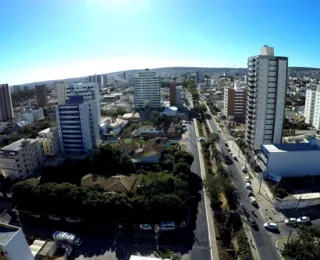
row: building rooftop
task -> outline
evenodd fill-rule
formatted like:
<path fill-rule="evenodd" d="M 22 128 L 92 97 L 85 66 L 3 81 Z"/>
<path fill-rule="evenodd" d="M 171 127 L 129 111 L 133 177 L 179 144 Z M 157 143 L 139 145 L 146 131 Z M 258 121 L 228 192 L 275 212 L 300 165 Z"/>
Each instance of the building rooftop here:
<path fill-rule="evenodd" d="M 273 144 L 263 145 L 263 146 L 267 151 L 272 152 L 289 152 L 300 151 L 304 151 L 319 150 L 317 146 L 312 146 L 308 143 L 282 143 L 280 144 Z"/>
<path fill-rule="evenodd" d="M 5 224 L 0 222 L 0 245 L 6 245 L 11 239 L 20 229 L 21 228 Z"/>
<path fill-rule="evenodd" d="M 21 139 L 9 145 L 2 148 L 1 150 L 4 151 L 18 151 L 22 148 L 24 144 L 29 143 L 27 142 L 33 143 L 39 141 L 36 139 Z"/>

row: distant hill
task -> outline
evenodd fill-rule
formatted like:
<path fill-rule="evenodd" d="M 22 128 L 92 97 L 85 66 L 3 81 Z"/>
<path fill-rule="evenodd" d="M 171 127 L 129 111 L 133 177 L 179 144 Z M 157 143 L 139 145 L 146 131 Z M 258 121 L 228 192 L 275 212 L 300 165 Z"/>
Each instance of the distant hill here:
<path fill-rule="evenodd" d="M 230 67 L 221 68 L 197 67 L 165 67 L 161 68 L 151 69 L 155 71 L 162 77 L 170 77 L 177 76 L 183 74 L 190 74 L 194 73 L 198 71 L 203 71 L 205 75 L 212 76 L 216 76 L 223 75 L 224 73 L 228 76 L 243 76 L 247 74 L 247 68 L 228 68 Z M 320 68 L 300 67 L 289 67 L 289 76 L 294 76 L 292 77 L 307 75 L 320 79 Z M 50 84 L 55 82 L 64 81 L 68 83 L 77 82 L 84 82 L 89 75 L 81 77 L 62 79 L 52 80 L 22 84 L 26 86 L 33 86 L 39 84 Z M 124 71 L 119 71 L 115 72 L 105 73 L 101 75 L 106 75 L 111 78 L 117 78 L 121 76 Z M 139 71 L 144 69 L 136 69 L 134 70 L 126 70 L 127 74 L 131 74 L 135 75 Z"/>

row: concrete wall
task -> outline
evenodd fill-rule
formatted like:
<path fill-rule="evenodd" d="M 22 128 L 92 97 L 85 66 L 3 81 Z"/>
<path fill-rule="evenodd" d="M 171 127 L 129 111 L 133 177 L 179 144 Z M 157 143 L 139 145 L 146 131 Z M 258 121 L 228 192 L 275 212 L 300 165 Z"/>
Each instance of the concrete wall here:
<path fill-rule="evenodd" d="M 276 198 L 275 200 L 274 207 L 277 209 L 288 209 L 299 208 L 303 208 L 311 206 L 315 206 L 320 204 L 320 198 L 310 199 L 305 200 L 291 199 L 287 199 L 283 200 Z"/>
<path fill-rule="evenodd" d="M 320 175 L 320 150 L 312 150 L 308 151 L 306 150 L 304 151 L 278 152 L 270 153 L 269 158 L 267 164 L 267 171 L 274 174 L 278 175 L 282 177 L 288 177 L 309 176 Z"/>

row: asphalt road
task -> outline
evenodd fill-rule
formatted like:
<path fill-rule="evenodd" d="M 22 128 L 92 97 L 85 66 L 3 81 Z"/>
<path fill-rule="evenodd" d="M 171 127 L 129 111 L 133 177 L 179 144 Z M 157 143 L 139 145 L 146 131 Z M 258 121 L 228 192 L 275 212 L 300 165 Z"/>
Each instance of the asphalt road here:
<path fill-rule="evenodd" d="M 261 260 L 267 260 L 271 259 L 276 260 L 281 258 L 275 246 L 275 242 L 272 236 L 276 236 L 279 240 L 280 235 L 276 235 L 268 231 L 263 227 L 264 221 L 263 217 L 258 209 L 254 207 L 250 202 L 248 196 L 248 191 L 245 185 L 245 174 L 241 172 L 241 167 L 244 166 L 242 161 L 234 161 L 233 159 L 233 164 L 227 165 L 228 169 L 231 174 L 233 183 L 237 189 L 240 202 L 246 211 L 250 213 L 252 217 L 256 220 L 258 226 L 257 230 L 251 228 L 253 237 Z M 220 140 L 218 144 L 221 150 L 224 154 L 228 154 L 228 149 L 225 145 L 226 141 L 220 133 Z M 218 133 L 218 127 L 216 123 L 210 118 L 209 123 L 211 127 L 214 132 Z M 255 213 L 254 217 L 251 213 L 253 209 Z"/>
<path fill-rule="evenodd" d="M 208 226 L 204 202 L 204 195 L 203 190 L 200 191 L 202 199 L 198 204 L 198 210 L 196 222 L 196 227 L 194 231 L 194 242 L 191 250 L 190 251 L 190 259 L 193 260 L 211 260 L 209 237 L 208 230 Z M 192 172 L 196 173 L 201 179 L 200 163 L 199 160 L 199 155 L 197 147 L 197 143 L 198 141 L 196 136 L 194 123 L 193 122 L 190 124 L 188 124 L 188 131 L 189 151 L 194 155 L 194 161 L 191 167 Z"/>

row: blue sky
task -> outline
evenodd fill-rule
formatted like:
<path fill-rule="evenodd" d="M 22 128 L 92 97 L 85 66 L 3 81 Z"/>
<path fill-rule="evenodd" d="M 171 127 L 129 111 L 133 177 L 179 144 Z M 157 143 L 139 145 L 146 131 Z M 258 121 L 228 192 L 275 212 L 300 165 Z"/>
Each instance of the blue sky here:
<path fill-rule="evenodd" d="M 275 54 L 281 56 L 289 56 L 289 66 L 305 66 L 320 67 L 320 1 L 276 0 L 263 1 L 253 0 L 0 0 L 0 83 L 19 84 L 37 81 L 89 75 L 95 73 L 111 72 L 119 70 L 161 67 L 168 66 L 246 67 L 246 57 L 259 54 L 261 47 L 265 44 L 275 47 Z"/>

